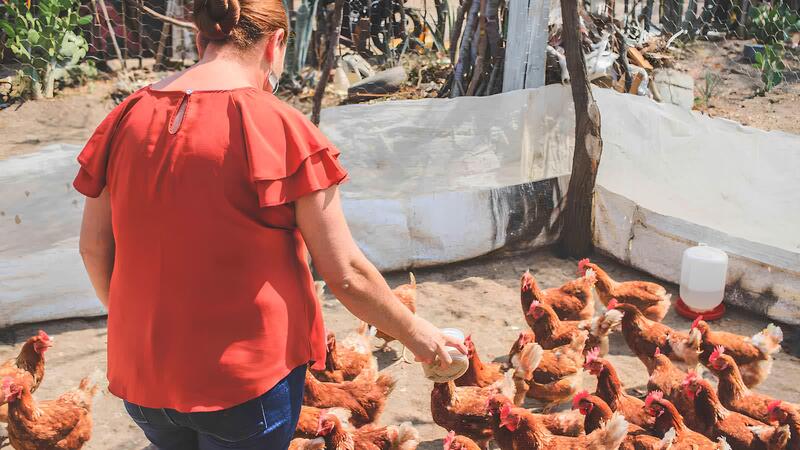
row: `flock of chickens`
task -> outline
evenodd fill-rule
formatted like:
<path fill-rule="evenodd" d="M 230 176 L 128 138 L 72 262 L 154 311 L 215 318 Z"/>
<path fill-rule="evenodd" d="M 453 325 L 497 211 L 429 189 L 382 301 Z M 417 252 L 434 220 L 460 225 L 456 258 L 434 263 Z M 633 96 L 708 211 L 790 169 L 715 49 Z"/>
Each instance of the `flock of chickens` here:
<path fill-rule="evenodd" d="M 771 324 L 752 338 L 714 330 L 699 317 L 688 331 L 675 330 L 661 323 L 670 308 L 670 296 L 662 286 L 648 282 L 617 282 L 597 265 L 584 258 L 577 267 L 580 277 L 557 288 L 541 290 L 530 272 L 522 275 L 520 305 L 531 330 L 522 332 L 511 347 L 506 363 L 482 363 L 471 336 L 466 339 L 470 368 L 455 381 L 434 384 L 431 394 L 432 420 L 448 432 L 443 450 L 488 449 L 491 443 L 503 450 L 568 449 L 663 449 L 800 449 L 800 413 L 797 406 L 750 390 L 768 377 L 774 356 L 783 338 L 781 329 Z M 325 370 L 308 372 L 300 421 L 290 449 L 365 450 L 414 450 L 418 445 L 418 434 L 408 422 L 394 427 L 375 425 L 395 384 L 389 375 L 378 373 L 372 352 L 370 327 L 365 324 L 339 343 L 330 333 Z M 641 360 L 649 374 L 646 399 L 627 394 L 612 363 L 607 359 L 609 334 L 620 329 L 631 351 Z M 416 290 L 413 282 L 395 289 L 396 296 L 414 312 Z M 593 395 L 581 387 L 583 371 L 597 378 L 597 387 Z M 700 375 L 707 369 L 718 381 L 715 386 Z M 595 315 L 595 295 L 607 309 Z M 559 405 L 570 402 L 573 410 L 553 413 Z M 540 413 L 524 408 L 523 404 L 544 407 Z"/>
<path fill-rule="evenodd" d="M 670 308 L 670 295 L 658 284 L 647 282 L 618 282 L 586 258 L 577 264 L 580 277 L 557 288 L 541 290 L 530 272 L 521 276 L 521 307 L 531 331 L 522 332 L 511 347 L 506 363 L 482 363 L 471 336 L 465 339 L 470 367 L 459 379 L 445 383 L 434 383 L 430 398 L 433 421 L 448 432 L 443 450 L 487 449 L 492 442 L 502 450 L 569 449 L 609 450 L 614 449 L 783 449 L 800 450 L 800 407 L 750 390 L 767 378 L 783 337 L 781 329 L 771 324 L 752 338 L 714 330 L 699 317 L 688 331 L 678 331 L 660 323 Z M 291 450 L 415 450 L 419 443 L 419 434 L 410 423 L 386 426 L 376 425 L 396 381 L 386 373 L 379 373 L 371 341 L 374 335 L 389 343 L 393 338 L 364 323 L 339 343 L 334 333 L 329 334 L 325 370 L 307 372 L 303 406 Z M 6 422 L 10 444 L 17 450 L 78 450 L 91 438 L 91 402 L 97 388 L 82 379 L 79 388 L 50 401 L 36 402 L 31 395 L 44 379 L 46 350 L 52 346 L 51 338 L 42 331 L 25 342 L 18 356 L 0 365 L 0 421 Z M 646 399 L 627 394 L 613 365 L 603 357 L 609 352 L 608 335 L 620 329 L 631 351 L 642 361 L 649 374 Z M 395 296 L 414 313 L 416 309 L 416 283 L 412 275 L 411 283 L 395 288 Z M 597 378 L 597 388 L 592 395 L 581 387 L 583 371 Z M 716 387 L 700 375 L 705 367 L 717 378 Z M 607 309 L 595 315 L 595 295 Z M 571 401 L 572 411 L 554 412 L 558 406 Z M 544 407 L 540 413 L 521 406 L 526 403 Z"/>

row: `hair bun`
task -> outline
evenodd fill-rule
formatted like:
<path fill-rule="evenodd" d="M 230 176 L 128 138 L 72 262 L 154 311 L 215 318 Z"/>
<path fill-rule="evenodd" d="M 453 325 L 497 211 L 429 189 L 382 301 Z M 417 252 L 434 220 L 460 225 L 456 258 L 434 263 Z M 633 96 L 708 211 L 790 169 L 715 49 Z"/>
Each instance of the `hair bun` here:
<path fill-rule="evenodd" d="M 219 40 L 227 38 L 239 20 L 241 10 L 239 0 L 196 0 L 194 3 L 194 19 L 199 31 L 207 38 L 211 40 Z"/>

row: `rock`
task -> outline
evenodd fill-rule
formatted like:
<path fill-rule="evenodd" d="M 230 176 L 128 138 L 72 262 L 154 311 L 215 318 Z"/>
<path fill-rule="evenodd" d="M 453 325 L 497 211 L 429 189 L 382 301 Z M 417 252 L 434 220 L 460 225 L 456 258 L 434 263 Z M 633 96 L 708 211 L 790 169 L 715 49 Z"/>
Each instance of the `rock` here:
<path fill-rule="evenodd" d="M 361 100 L 366 100 L 396 92 L 407 79 L 407 75 L 403 66 L 398 66 L 377 73 L 354 84 L 348 90 L 348 97 L 352 100 L 358 101 Z"/>
<path fill-rule="evenodd" d="M 106 65 L 111 72 L 118 72 L 122 70 L 122 64 L 120 59 L 114 58 L 106 61 Z M 136 58 L 129 58 L 125 60 L 126 62 L 126 66 L 128 70 L 139 69 L 139 60 Z M 155 58 L 143 58 L 142 63 L 142 69 L 152 70 L 155 64 Z"/>
<path fill-rule="evenodd" d="M 765 49 L 764 45 L 758 44 L 745 44 L 743 48 L 743 53 L 742 55 L 744 60 L 749 63 L 755 63 L 755 57 L 756 53 L 764 53 Z"/>
<path fill-rule="evenodd" d="M 677 105 L 690 110 L 694 104 L 694 79 L 689 75 L 673 69 L 654 69 L 654 77 L 658 92 L 663 102 Z"/>

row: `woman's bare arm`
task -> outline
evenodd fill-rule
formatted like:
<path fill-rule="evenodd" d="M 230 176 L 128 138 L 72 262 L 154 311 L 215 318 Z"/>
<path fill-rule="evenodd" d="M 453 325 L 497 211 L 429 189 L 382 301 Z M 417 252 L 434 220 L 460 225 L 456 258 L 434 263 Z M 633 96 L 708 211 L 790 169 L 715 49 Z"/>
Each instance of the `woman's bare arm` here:
<path fill-rule="evenodd" d="M 349 310 L 360 319 L 373 325 L 385 333 L 397 339 L 411 350 L 420 361 L 431 362 L 437 354 L 444 365 L 452 361 L 445 347 L 447 343 L 466 352 L 462 344 L 442 335 L 440 331 L 427 321 L 414 315 L 396 298 L 380 273 L 366 258 L 354 242 L 342 211 L 338 188 L 334 187 L 303 197 L 296 202 L 297 223 L 311 254 L 315 268 L 323 278 L 331 291 L 342 303 Z"/>
<path fill-rule="evenodd" d="M 79 250 L 88 274 L 97 296 L 107 309 L 109 289 L 114 262 L 115 246 L 111 222 L 111 206 L 108 191 L 104 190 L 98 198 L 86 198 L 80 234 Z"/>

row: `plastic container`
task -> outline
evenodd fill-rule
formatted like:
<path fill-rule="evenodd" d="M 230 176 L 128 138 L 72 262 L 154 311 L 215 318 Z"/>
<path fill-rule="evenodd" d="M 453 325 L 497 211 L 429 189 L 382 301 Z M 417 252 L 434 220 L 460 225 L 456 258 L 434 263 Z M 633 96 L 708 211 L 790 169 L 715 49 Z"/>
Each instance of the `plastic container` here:
<path fill-rule="evenodd" d="M 427 378 L 437 383 L 444 383 L 458 378 L 466 372 L 469 366 L 469 361 L 467 356 L 463 354 L 456 348 L 452 348 L 448 352 L 453 360 L 452 364 L 443 370 L 437 361 L 432 364 L 422 364 L 424 373 Z M 463 341 L 465 337 L 462 331 L 454 328 L 445 328 L 441 330 L 443 334 L 457 339 Z"/>
<path fill-rule="evenodd" d="M 721 315 L 724 310 L 723 300 L 726 283 L 728 263 L 728 256 L 724 251 L 702 244 L 684 250 L 682 260 L 678 312 L 684 315 L 688 312 L 681 308 L 688 309 L 689 315 L 695 316 L 702 313 L 707 319 L 714 319 L 710 316 Z"/>

